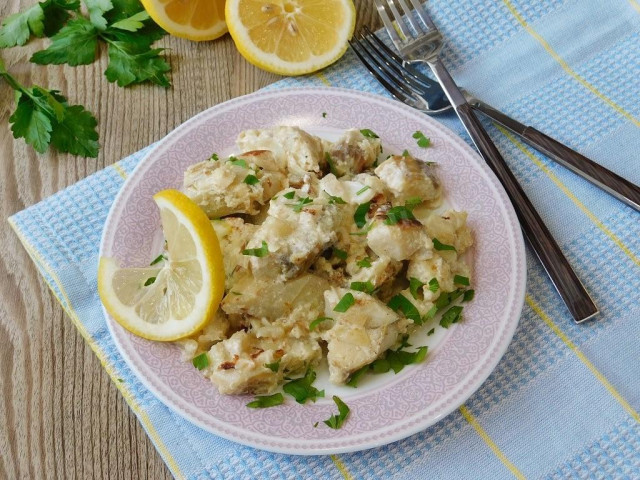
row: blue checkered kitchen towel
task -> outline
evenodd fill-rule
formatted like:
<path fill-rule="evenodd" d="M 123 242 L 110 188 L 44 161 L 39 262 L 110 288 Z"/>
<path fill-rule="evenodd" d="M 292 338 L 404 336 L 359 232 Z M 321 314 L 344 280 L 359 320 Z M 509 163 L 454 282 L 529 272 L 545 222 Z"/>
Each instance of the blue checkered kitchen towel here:
<path fill-rule="evenodd" d="M 119 355 L 105 325 L 96 290 L 97 255 L 101 232 L 111 203 L 131 171 L 149 150 L 145 149 L 10 218 L 10 222 L 52 290 L 131 406 L 176 478 L 354 478 L 593 478 L 640 479 L 640 214 L 522 144 L 517 139 L 489 126 L 493 138 L 601 309 L 599 319 L 575 326 L 536 259 L 528 252 L 528 285 L 525 307 L 512 344 L 492 375 L 465 405 L 429 429 L 397 443 L 364 452 L 331 456 L 301 457 L 273 454 L 239 445 L 200 430 L 165 407 L 140 384 Z M 428 6 L 447 41 L 443 59 L 460 85 L 489 103 L 569 145 L 635 183 L 640 183 L 640 2 L 632 0 L 431 0 Z M 385 94 L 349 51 L 341 61 L 318 75 L 283 80 L 269 87 L 331 85 Z M 437 118 L 464 136 L 456 117 L 450 115 Z"/>

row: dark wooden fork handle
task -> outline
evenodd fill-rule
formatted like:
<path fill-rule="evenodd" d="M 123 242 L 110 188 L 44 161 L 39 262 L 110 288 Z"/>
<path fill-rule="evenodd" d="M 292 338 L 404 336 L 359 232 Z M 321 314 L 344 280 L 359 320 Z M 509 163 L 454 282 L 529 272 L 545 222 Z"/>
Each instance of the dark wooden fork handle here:
<path fill-rule="evenodd" d="M 633 208 L 640 211 L 640 187 L 605 168 L 586 157 L 532 127 L 527 127 L 522 134 L 522 138 L 530 145 L 575 173 L 590 181 Z"/>
<path fill-rule="evenodd" d="M 506 191 L 515 209 L 523 231 L 530 244 L 552 281 L 554 285 L 576 322 L 581 322 L 598 313 L 597 307 L 578 278 L 550 232 L 528 198 L 469 104 L 465 103 L 455 108 L 457 113 L 481 155 L 499 179 Z"/>

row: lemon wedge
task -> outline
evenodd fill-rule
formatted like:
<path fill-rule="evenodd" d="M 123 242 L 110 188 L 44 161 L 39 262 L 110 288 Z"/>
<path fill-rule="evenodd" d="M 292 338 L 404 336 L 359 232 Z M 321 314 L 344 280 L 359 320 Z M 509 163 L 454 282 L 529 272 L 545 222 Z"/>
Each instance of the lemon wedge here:
<path fill-rule="evenodd" d="M 225 0 L 140 0 L 149 15 L 156 23 L 171 35 L 195 41 L 211 40 L 222 36 L 227 30 L 224 13 Z"/>
<path fill-rule="evenodd" d="M 172 341 L 188 336 L 203 328 L 208 321 L 213 318 L 223 295 L 225 278 L 221 252 L 217 237 L 206 214 L 184 194 L 175 190 L 164 190 L 153 196 L 160 211 L 163 230 L 167 244 L 163 260 L 153 266 L 138 268 L 121 268 L 114 258 L 100 258 L 98 274 L 98 290 L 102 301 L 109 314 L 124 327 L 135 334 L 151 340 Z"/>
<path fill-rule="evenodd" d="M 334 62 L 344 54 L 354 30 L 356 14 L 353 0 L 227 0 L 225 10 L 227 25 L 238 50 L 248 61 L 267 71 L 283 75 L 300 75 L 316 71 Z"/>

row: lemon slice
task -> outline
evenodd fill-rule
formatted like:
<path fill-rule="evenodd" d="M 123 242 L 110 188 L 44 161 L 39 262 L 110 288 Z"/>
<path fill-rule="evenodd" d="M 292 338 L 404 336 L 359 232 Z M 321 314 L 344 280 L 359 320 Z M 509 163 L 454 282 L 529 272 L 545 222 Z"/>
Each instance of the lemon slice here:
<path fill-rule="evenodd" d="M 146 11 L 156 23 L 171 35 L 197 41 L 211 40 L 222 36 L 227 30 L 224 13 L 225 0 L 141 0 Z"/>
<path fill-rule="evenodd" d="M 185 195 L 175 190 L 166 190 L 155 194 L 154 199 L 160 210 L 162 226 L 167 244 L 166 260 L 153 266 L 141 268 L 121 268 L 114 258 L 101 258 L 98 273 L 98 288 L 101 300 L 109 314 L 124 327 L 135 334 L 151 340 L 168 341 L 176 340 L 192 334 L 201 329 L 215 315 L 224 291 L 224 271 L 221 252 L 217 237 L 209 220 L 203 211 Z"/>
<path fill-rule="evenodd" d="M 334 62 L 344 54 L 354 30 L 356 13 L 353 0 L 227 0 L 225 10 L 226 21 L 231 35 L 239 51 L 248 61 L 265 70 L 282 75 L 297 75 L 309 73 L 320 69 Z"/>

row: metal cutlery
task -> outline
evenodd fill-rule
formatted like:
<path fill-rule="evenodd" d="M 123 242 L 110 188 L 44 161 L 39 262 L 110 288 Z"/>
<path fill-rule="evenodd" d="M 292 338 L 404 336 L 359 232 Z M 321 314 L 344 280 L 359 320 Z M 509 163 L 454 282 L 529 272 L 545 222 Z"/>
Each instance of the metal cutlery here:
<path fill-rule="evenodd" d="M 354 52 L 377 80 L 399 100 L 430 115 L 448 111 L 453 109 L 439 84 L 402 60 L 369 29 L 365 26 L 350 43 Z M 534 148 L 633 208 L 640 211 L 640 187 L 609 170 L 558 141 L 533 128 L 517 121 L 471 95 L 467 91 L 461 90 L 466 100 L 474 109 L 483 113 L 519 137 Z"/>
<path fill-rule="evenodd" d="M 442 46 L 442 36 L 418 0 L 410 0 L 413 10 L 409 7 L 406 0 L 375 0 L 378 12 L 394 45 L 407 63 L 425 63 L 429 65 L 480 154 L 502 183 L 514 207 L 525 235 L 574 319 L 578 323 L 588 319 L 598 313 L 597 307 L 580 281 L 555 240 L 519 184 L 462 93 L 438 56 Z M 390 10 L 395 22 L 390 17 L 387 9 Z M 406 21 L 403 17 L 401 9 L 406 15 Z"/>

